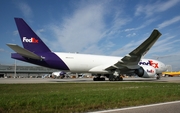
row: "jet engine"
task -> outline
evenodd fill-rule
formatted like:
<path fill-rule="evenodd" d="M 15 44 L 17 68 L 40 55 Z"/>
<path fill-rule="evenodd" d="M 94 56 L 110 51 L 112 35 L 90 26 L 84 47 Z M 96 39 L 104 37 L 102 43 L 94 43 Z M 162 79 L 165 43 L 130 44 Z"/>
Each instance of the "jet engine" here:
<path fill-rule="evenodd" d="M 139 77 L 146 78 L 151 78 L 155 77 L 156 73 L 156 71 L 154 67 L 150 66 L 142 66 L 144 67 L 140 67 L 140 68 L 135 70 L 135 75 L 136 73 Z"/>

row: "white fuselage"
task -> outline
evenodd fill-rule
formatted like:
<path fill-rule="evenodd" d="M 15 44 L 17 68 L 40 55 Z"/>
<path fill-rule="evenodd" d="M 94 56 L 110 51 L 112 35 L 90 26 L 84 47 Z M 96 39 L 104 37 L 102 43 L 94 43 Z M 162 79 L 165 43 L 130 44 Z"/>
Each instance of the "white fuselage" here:
<path fill-rule="evenodd" d="M 92 72 L 91 70 L 97 67 L 97 73 L 109 73 L 105 70 L 102 70 L 110 66 L 112 66 L 118 62 L 118 61 L 122 59 L 122 57 L 107 56 L 97 55 L 82 54 L 74 53 L 65 53 L 55 52 L 56 55 L 60 57 L 59 58 L 63 60 L 66 65 L 67 65 L 71 72 Z M 156 73 L 161 73 L 166 70 L 166 65 L 161 62 L 156 60 L 150 59 L 141 59 L 139 65 L 143 67 L 144 66 L 152 66 L 156 69 Z M 151 64 L 150 62 L 151 60 Z"/>

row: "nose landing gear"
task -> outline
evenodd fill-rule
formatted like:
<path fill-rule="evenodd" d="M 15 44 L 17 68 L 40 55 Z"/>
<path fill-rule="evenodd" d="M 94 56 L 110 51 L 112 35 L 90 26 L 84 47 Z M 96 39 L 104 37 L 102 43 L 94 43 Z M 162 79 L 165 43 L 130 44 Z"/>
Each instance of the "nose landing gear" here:
<path fill-rule="evenodd" d="M 156 78 L 158 81 L 161 77 L 161 74 L 157 74 Z"/>

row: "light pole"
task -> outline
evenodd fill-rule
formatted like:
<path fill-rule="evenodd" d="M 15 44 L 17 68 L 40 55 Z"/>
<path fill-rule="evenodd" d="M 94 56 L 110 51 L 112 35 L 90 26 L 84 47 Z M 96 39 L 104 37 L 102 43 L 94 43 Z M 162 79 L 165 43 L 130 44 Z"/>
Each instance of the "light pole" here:
<path fill-rule="evenodd" d="M 16 61 L 15 59 L 15 63 L 14 72 L 14 78 L 16 78 Z"/>

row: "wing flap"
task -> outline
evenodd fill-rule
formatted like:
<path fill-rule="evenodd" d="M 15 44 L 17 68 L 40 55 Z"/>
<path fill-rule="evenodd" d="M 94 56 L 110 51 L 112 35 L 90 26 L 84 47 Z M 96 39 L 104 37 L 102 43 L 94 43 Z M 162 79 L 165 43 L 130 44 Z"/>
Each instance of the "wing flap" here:
<path fill-rule="evenodd" d="M 16 52 L 21 55 L 25 57 L 39 60 L 42 60 L 42 58 L 34 53 L 19 46 L 15 44 L 7 44 L 7 46 L 8 46 Z"/>

